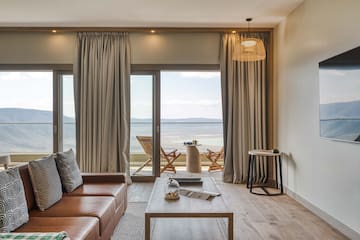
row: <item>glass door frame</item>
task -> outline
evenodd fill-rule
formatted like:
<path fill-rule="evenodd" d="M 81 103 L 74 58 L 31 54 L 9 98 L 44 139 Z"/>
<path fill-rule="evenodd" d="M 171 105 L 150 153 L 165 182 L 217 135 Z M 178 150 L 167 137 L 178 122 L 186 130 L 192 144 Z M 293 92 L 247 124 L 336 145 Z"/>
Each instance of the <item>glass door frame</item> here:
<path fill-rule="evenodd" d="M 73 71 L 71 70 L 53 70 L 53 100 L 54 98 L 53 105 L 53 140 L 53 151 L 55 152 L 59 152 L 63 151 L 63 78 L 61 78 L 65 75 L 73 75 Z"/>
<path fill-rule="evenodd" d="M 132 70 L 131 75 L 152 75 L 152 142 L 153 151 L 152 154 L 152 176 L 131 176 L 133 181 L 154 181 L 156 177 L 160 177 L 160 111 L 160 70 Z"/>
<path fill-rule="evenodd" d="M 131 64 L 131 75 L 153 75 L 153 102 L 152 100 L 153 108 L 153 130 L 152 128 L 153 136 L 153 167 L 152 171 L 154 176 L 131 176 L 131 179 L 135 182 L 154 182 L 156 177 L 160 177 L 160 134 L 161 130 L 160 126 L 161 116 L 161 71 L 220 71 L 220 64 Z"/>
<path fill-rule="evenodd" d="M 53 94 L 52 98 L 53 104 L 53 147 L 52 152 L 56 153 L 63 147 L 58 144 L 62 142 L 61 135 L 61 131 L 62 125 L 58 123 L 62 123 L 62 112 L 59 112 L 59 110 L 62 110 L 62 85 L 61 76 L 64 75 L 69 75 L 67 74 L 73 75 L 73 64 L 0 64 L 0 70 L 3 71 L 53 71 Z"/>

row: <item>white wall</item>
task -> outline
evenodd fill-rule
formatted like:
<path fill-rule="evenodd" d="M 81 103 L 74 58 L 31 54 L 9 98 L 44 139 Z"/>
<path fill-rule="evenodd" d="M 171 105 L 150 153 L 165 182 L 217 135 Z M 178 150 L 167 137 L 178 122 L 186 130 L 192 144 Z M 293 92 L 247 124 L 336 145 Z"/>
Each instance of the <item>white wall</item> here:
<path fill-rule="evenodd" d="M 319 138 L 319 83 L 318 62 L 360 45 L 360 33 L 359 29 L 360 17 L 360 0 L 304 0 L 306 1 L 284 20 L 276 29 L 275 33 L 276 69 L 276 81 L 275 85 L 277 98 L 277 122 L 276 126 L 278 147 L 290 155 L 284 168 L 286 181 L 288 188 L 304 199 L 353 230 L 360 234 L 360 144 L 338 142 Z"/>
<path fill-rule="evenodd" d="M 161 33 L 157 34 L 139 33 L 130 33 L 130 41 L 132 52 L 132 64 L 219 64 L 219 56 L 220 34 L 214 33 Z M 0 64 L 73 64 L 75 49 L 75 40 L 76 38 L 74 33 L 42 33 L 26 32 L 12 33 L 0 32 Z"/>

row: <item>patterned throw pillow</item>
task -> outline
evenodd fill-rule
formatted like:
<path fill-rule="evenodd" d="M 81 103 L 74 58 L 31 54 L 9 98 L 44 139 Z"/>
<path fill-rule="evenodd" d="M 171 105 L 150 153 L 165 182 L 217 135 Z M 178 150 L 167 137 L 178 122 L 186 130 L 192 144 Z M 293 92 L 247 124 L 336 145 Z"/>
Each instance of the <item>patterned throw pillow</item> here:
<path fill-rule="evenodd" d="M 75 159 L 75 155 L 72 149 L 69 150 L 65 152 L 61 152 L 57 153 L 56 163 L 62 183 L 63 187 L 66 192 L 71 192 L 73 191 L 78 187 L 83 184 L 82 176 L 77 163 Z"/>
<path fill-rule="evenodd" d="M 41 159 L 29 162 L 29 171 L 34 191 L 35 198 L 37 205 L 41 211 L 43 211 L 52 206 L 62 198 L 62 187 L 59 175 L 57 170 L 55 161 L 53 156 L 49 154 L 49 156 Z"/>
<path fill-rule="evenodd" d="M 1 171 L 0 174 L 0 232 L 9 232 L 14 230 L 22 225 L 27 222 L 29 218 L 27 206 L 23 184 L 20 176 L 18 168 L 14 168 L 6 171 Z"/>

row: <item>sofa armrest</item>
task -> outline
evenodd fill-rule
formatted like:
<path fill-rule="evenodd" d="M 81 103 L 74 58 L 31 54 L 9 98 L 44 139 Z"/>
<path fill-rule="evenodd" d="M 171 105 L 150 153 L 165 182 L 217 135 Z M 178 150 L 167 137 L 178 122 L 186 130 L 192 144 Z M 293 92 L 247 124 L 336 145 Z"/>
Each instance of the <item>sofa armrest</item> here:
<path fill-rule="evenodd" d="M 126 178 L 124 174 L 122 173 L 82 173 L 82 178 L 84 183 L 126 183 Z"/>

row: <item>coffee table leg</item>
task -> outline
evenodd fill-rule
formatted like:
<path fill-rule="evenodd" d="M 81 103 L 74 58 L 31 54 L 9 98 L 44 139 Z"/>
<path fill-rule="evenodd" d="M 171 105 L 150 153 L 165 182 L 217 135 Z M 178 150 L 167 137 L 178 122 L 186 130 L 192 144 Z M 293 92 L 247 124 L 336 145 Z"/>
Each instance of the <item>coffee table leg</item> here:
<path fill-rule="evenodd" d="M 229 240 L 233 240 L 233 214 L 231 214 L 228 218 L 228 238 Z"/>
<path fill-rule="evenodd" d="M 145 240 L 150 240 L 150 231 L 151 219 L 149 215 L 147 214 L 145 214 Z"/>

